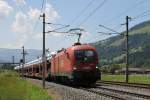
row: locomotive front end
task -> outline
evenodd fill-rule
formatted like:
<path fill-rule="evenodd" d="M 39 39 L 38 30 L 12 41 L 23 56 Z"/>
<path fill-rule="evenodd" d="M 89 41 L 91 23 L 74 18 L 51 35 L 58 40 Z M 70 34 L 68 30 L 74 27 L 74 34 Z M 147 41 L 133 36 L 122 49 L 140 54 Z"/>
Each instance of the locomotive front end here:
<path fill-rule="evenodd" d="M 90 84 L 92 84 L 96 82 L 100 77 L 99 70 L 97 64 L 98 66 L 98 56 L 94 47 L 87 45 L 80 45 L 82 46 L 78 46 L 74 51 L 74 59 L 73 74 L 74 81 L 77 83 Z"/>

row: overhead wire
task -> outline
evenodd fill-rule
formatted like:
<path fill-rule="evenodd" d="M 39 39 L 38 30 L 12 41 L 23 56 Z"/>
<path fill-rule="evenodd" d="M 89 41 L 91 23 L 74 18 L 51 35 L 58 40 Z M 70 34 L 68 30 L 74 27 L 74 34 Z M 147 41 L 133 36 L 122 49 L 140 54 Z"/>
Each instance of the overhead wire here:
<path fill-rule="evenodd" d="M 150 15 L 150 9 L 148 10 L 143 12 L 133 18 L 133 19 L 137 19 L 142 18 L 146 16 Z"/>
<path fill-rule="evenodd" d="M 146 0 L 141 0 L 137 3 L 135 5 L 133 5 L 123 12 L 118 15 L 117 15 L 117 17 L 114 17 L 117 18 L 121 16 L 124 14 L 132 10 L 131 9 L 133 10 L 134 8 L 137 7 L 138 5 L 141 5 L 142 3 L 146 2 Z M 78 26 L 80 26 L 83 24 L 92 16 L 92 14 L 94 14 L 96 12 L 96 10 L 100 8 L 99 6 L 91 12 Z M 147 12 L 150 12 L 150 10 L 147 11 L 142 13 L 143 13 L 137 16 L 136 18 L 141 18 L 141 17 L 144 17 L 150 15 L 150 14 L 147 14 Z M 121 25 L 119 25 L 119 27 L 121 27 Z M 114 18 L 112 18 L 114 20 Z M 116 27 L 118 27 L 118 25 Z M 102 4 L 103 5 L 103 3 Z M 104 0 L 105 1 L 105 0 Z M 104 3 L 105 3 L 105 2 Z"/>
<path fill-rule="evenodd" d="M 90 1 L 79 13 L 76 17 L 72 20 L 70 25 L 74 24 L 76 20 L 78 20 L 83 13 L 91 6 L 89 5 L 92 5 L 95 0 L 90 0 Z"/>
<path fill-rule="evenodd" d="M 99 25 L 99 26 L 104 28 L 112 32 L 118 33 L 120 33 L 115 30 L 111 28 L 107 27 L 103 25 Z"/>
<path fill-rule="evenodd" d="M 141 16 L 135 19 L 137 19 L 142 18 L 146 16 L 149 16 L 150 14 L 150 13 L 148 14 L 146 14 Z"/>
<path fill-rule="evenodd" d="M 107 0 L 103 0 L 93 11 L 89 13 L 89 15 L 77 26 L 80 26 L 86 22 L 93 14 L 105 4 Z"/>
<path fill-rule="evenodd" d="M 41 4 L 40 14 L 38 18 L 35 23 L 34 27 L 33 28 L 33 33 L 35 31 L 38 25 L 41 13 L 42 13 L 44 8 L 45 0 L 42 0 L 42 6 Z"/>
<path fill-rule="evenodd" d="M 45 0 L 43 0 L 41 8 L 41 12 L 40 13 L 44 12 L 43 11 L 44 6 L 45 2 Z"/>
<path fill-rule="evenodd" d="M 109 22 L 109 23 L 115 20 L 116 19 L 117 19 L 128 12 L 134 9 L 139 5 L 140 5 L 145 2 L 147 1 L 145 0 L 140 0 L 140 1 L 126 9 L 126 10 L 122 12 L 116 16 L 105 22 Z"/>
<path fill-rule="evenodd" d="M 84 12 L 97 0 L 90 0 L 88 4 L 80 11 L 78 15 L 74 16 L 76 17 L 71 21 L 70 26 L 72 26 L 81 16 L 81 14 L 82 16 Z M 68 34 L 68 36 L 69 36 L 69 35 Z"/>
<path fill-rule="evenodd" d="M 87 21 L 96 11 L 104 5 L 107 0 L 103 0 L 96 8 L 91 11 L 88 15 L 81 23 L 76 26 L 79 27 Z M 88 4 L 81 12 L 84 12 L 88 7 L 89 6 L 95 1 L 92 2 L 91 0 Z M 79 15 L 81 14 L 77 15 L 80 17 Z M 77 19 L 79 18 L 77 17 L 76 17 Z M 85 9 L 85 10 L 84 11 L 84 9 Z M 75 18 L 75 20 L 76 20 L 76 19 Z M 72 22 L 73 22 L 73 21 L 72 20 Z"/>
<path fill-rule="evenodd" d="M 122 26 L 123 25 L 119 24 L 115 26 L 114 25 L 113 29 L 117 29 L 117 30 L 121 28 Z"/>
<path fill-rule="evenodd" d="M 126 13 L 132 10 L 138 6 L 139 5 L 147 1 L 145 0 L 140 0 L 140 1 L 130 7 L 116 16 L 112 18 L 112 19 L 108 21 L 109 23 L 113 21 L 117 18 L 120 17 Z M 118 25 L 117 25 L 112 29 L 116 29 L 115 28 L 119 29 L 123 26 L 120 24 Z M 107 21 L 106 20 L 106 22 L 107 22 Z"/>

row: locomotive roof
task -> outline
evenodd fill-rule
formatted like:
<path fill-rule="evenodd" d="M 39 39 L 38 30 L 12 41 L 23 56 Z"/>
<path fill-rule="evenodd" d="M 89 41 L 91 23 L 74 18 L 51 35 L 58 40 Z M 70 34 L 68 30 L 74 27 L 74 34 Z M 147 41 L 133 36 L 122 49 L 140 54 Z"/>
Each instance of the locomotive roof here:
<path fill-rule="evenodd" d="M 63 51 L 68 51 L 72 50 L 70 51 L 79 50 L 95 50 L 93 51 L 97 50 L 92 46 L 88 44 L 82 44 L 80 45 L 74 45 L 66 49 L 63 48 L 62 50 L 59 50 L 59 52 L 57 52 L 56 56 L 53 57 L 55 57 L 59 56 L 65 52 Z"/>
<path fill-rule="evenodd" d="M 61 51 L 68 50 L 87 50 L 85 49 L 89 50 L 87 49 L 92 50 L 96 50 L 94 47 L 88 44 L 77 44 L 79 45 L 74 45 L 66 49 L 61 50 L 60 53 L 56 52 L 52 52 L 46 56 L 48 61 L 49 60 L 51 59 L 53 55 L 58 54 L 62 53 L 61 52 Z M 27 63 L 26 62 L 24 67 L 27 67 L 32 65 L 41 63 L 42 61 L 42 57 L 39 58 L 34 60 Z M 15 69 L 19 69 L 23 67 L 21 66 L 16 66 Z"/>
<path fill-rule="evenodd" d="M 84 44 L 80 45 L 76 45 L 69 48 L 68 49 L 78 50 L 82 50 L 83 48 L 83 50 L 87 49 L 96 50 L 94 47 L 88 44 Z"/>

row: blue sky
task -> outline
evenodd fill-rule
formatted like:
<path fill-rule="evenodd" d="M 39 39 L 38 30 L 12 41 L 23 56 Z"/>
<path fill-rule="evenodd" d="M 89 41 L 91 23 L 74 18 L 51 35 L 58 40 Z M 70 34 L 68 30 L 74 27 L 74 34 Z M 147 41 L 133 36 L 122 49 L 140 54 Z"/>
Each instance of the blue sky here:
<path fill-rule="evenodd" d="M 125 31 L 125 26 L 119 25 L 125 22 L 125 16 L 127 15 L 133 18 L 137 16 L 146 11 L 150 10 L 150 0 L 45 0 L 45 2 L 42 11 L 41 9 L 43 0 L 0 0 L 0 26 L 1 30 L 0 35 L 1 33 L 0 40 L 0 48 L 15 48 L 20 49 L 23 45 L 29 49 L 42 49 L 42 19 L 39 19 L 39 15 L 45 12 L 47 17 L 46 16 L 46 21 L 49 22 L 59 24 L 70 25 L 70 27 L 59 31 L 66 31 L 70 29 L 79 27 L 84 29 L 85 31 L 82 36 L 81 41 L 83 43 L 89 43 L 98 41 L 107 38 L 108 36 L 97 33 L 98 31 L 109 32 L 109 31 L 102 28 L 97 25 L 101 24 L 114 29 L 119 32 Z M 51 33 L 46 35 L 46 48 L 48 48 L 52 51 L 60 49 L 66 47 L 70 46 L 77 41 L 77 36 L 69 36 L 66 34 L 55 33 Z M 129 26 L 131 27 L 139 23 L 150 19 L 150 11 L 146 13 L 146 16 L 135 19 L 131 21 Z M 50 31 L 61 26 L 46 25 L 46 31 Z M 103 5 L 99 9 L 95 10 L 102 3 L 103 1 Z M 83 24 L 82 22 L 88 17 L 86 16 L 90 16 Z"/>

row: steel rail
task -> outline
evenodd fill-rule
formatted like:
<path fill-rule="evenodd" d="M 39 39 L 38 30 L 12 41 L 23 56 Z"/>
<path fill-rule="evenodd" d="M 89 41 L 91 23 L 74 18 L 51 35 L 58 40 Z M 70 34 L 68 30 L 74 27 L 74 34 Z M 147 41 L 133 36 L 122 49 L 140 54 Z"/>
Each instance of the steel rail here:
<path fill-rule="evenodd" d="M 150 99 L 150 95 L 141 94 L 132 92 L 125 91 L 121 90 L 108 88 L 100 87 L 96 87 L 96 89 L 101 89 L 109 91 L 116 93 L 126 94 L 129 95 L 142 98 L 149 99 Z"/>
<path fill-rule="evenodd" d="M 112 99 L 119 100 L 125 100 L 127 99 L 114 95 L 103 92 L 95 91 L 90 89 L 84 88 L 79 88 L 88 92 L 89 92 L 99 95 L 112 98 Z"/>
<path fill-rule="evenodd" d="M 149 84 L 145 84 L 135 83 L 127 83 L 121 82 L 107 81 L 98 81 L 97 84 L 110 84 L 115 85 L 126 86 L 139 88 L 150 89 L 150 85 Z"/>

